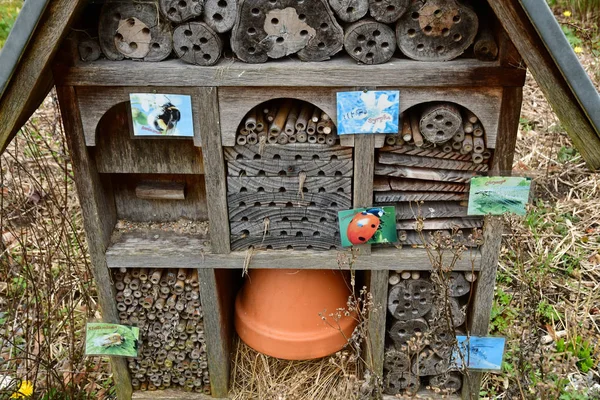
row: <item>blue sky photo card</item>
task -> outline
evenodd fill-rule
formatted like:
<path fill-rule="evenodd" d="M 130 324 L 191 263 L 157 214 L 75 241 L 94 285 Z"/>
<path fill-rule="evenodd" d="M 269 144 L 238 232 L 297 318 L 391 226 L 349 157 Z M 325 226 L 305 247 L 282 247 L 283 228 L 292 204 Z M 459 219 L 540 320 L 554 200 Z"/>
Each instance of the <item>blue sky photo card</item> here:
<path fill-rule="evenodd" d="M 399 91 L 356 91 L 352 92 L 337 92 L 337 108 L 338 134 L 373 134 L 377 133 L 392 134 L 397 134 L 399 126 L 400 95 Z"/>
<path fill-rule="evenodd" d="M 487 371 L 501 371 L 506 339 L 502 337 L 457 336 L 458 348 L 454 349 L 452 356 L 452 362 L 460 369 L 463 364 L 463 359 L 469 369 Z"/>

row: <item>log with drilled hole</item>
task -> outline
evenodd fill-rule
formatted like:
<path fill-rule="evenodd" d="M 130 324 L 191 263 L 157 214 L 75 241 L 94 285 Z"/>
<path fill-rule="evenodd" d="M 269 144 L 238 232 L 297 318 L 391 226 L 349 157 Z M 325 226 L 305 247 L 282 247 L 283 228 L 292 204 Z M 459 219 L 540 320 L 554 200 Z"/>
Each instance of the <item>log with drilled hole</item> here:
<path fill-rule="evenodd" d="M 369 9 L 369 0 L 329 0 L 329 4 L 331 8 L 334 12 L 337 17 L 342 21 L 350 23 L 356 21 L 365 16 Z"/>
<path fill-rule="evenodd" d="M 462 385 L 462 376 L 459 372 L 453 371 L 448 372 L 430 377 L 429 382 L 429 386 L 434 389 L 439 389 L 441 393 L 449 395 L 457 392 L 461 389 Z"/>
<path fill-rule="evenodd" d="M 396 22 L 406 11 L 410 4 L 410 0 L 369 0 L 369 10 L 371 17 L 380 22 L 388 24 Z"/>
<path fill-rule="evenodd" d="M 394 53 L 396 45 L 395 32 L 385 24 L 372 20 L 367 19 L 358 21 L 345 28 L 344 43 L 344 47 L 347 53 L 356 60 L 364 64 L 379 64 L 384 63 L 390 60 Z"/>
<path fill-rule="evenodd" d="M 411 394 L 416 394 L 420 387 L 420 380 L 418 376 L 410 372 L 391 372 L 386 375 L 384 381 L 384 390 L 386 394 L 392 395 L 396 395 L 405 393 L 410 395 Z"/>
<path fill-rule="evenodd" d="M 427 314 L 431 308 L 432 294 L 433 287 L 430 282 L 420 279 L 416 280 L 405 280 L 390 288 L 388 299 L 388 309 L 393 317 L 399 320 L 406 320 L 418 318 Z"/>
<path fill-rule="evenodd" d="M 208 369 L 202 310 L 200 303 L 198 273 L 193 269 L 153 269 L 139 268 L 114 271 L 113 276 L 115 282 L 117 307 L 122 324 L 133 325 L 140 327 L 140 340 L 138 356 L 128 361 L 134 390 L 157 390 L 180 386 L 189 391 L 210 394 L 210 377 Z"/>
<path fill-rule="evenodd" d="M 97 38 L 92 38 L 87 36 L 85 37 L 80 37 L 78 41 L 78 52 L 81 60 L 86 62 L 98 60 L 102 54 L 101 48 Z"/>
<path fill-rule="evenodd" d="M 425 139 L 432 143 L 442 143 L 452 139 L 462 126 L 462 119 L 459 107 L 451 103 L 431 103 L 422 110 L 419 126 L 421 133 Z"/>
<path fill-rule="evenodd" d="M 236 0 L 205 0 L 204 7 L 204 11 L 202 15 L 202 20 L 214 30 L 215 32 L 222 33 L 230 31 L 234 26 L 237 14 L 237 4 Z"/>
<path fill-rule="evenodd" d="M 231 36 L 231 48 L 240 60 L 251 63 L 260 63 L 265 62 L 270 58 L 279 58 L 294 54 L 304 61 L 323 61 L 338 53 L 343 48 L 343 32 L 326 0 L 302 1 L 291 0 L 269 1 L 241 0 L 238 4 L 238 10 L 236 20 Z"/>
<path fill-rule="evenodd" d="M 206 24 L 201 22 L 189 22 L 178 26 L 173 33 L 173 45 L 176 55 L 185 62 L 202 66 L 208 66 L 213 65 L 220 59 L 223 48 L 223 45 L 219 35 Z"/>
<path fill-rule="evenodd" d="M 425 319 L 421 318 L 415 318 L 417 319 L 401 320 L 395 321 L 390 328 L 389 333 L 390 337 L 394 342 L 398 349 L 412 338 L 418 335 L 422 334 L 428 330 L 428 325 Z"/>
<path fill-rule="evenodd" d="M 204 0 L 158 0 L 158 4 L 162 15 L 172 22 L 177 24 L 197 17 L 201 15 L 204 8 Z"/>

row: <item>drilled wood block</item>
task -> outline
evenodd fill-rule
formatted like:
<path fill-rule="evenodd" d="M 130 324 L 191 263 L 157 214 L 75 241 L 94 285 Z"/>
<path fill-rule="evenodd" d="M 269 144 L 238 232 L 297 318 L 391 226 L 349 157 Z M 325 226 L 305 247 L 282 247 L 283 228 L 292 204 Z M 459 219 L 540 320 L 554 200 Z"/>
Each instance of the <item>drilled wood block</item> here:
<path fill-rule="evenodd" d="M 436 389 L 440 389 L 442 393 L 447 394 L 455 393 L 462 388 L 462 375 L 458 372 L 454 371 L 450 371 L 442 374 L 433 376 L 429 378 L 429 387 Z"/>
<path fill-rule="evenodd" d="M 260 236 L 264 234 L 268 236 L 296 236 L 299 232 L 304 236 L 322 237 L 326 236 L 339 238 L 339 232 L 337 224 L 333 223 L 304 222 L 290 221 L 283 222 L 279 221 L 273 221 L 268 217 L 268 222 L 262 221 L 234 222 L 230 222 L 231 234 L 234 235 Z"/>
<path fill-rule="evenodd" d="M 454 331 L 448 331 L 447 324 L 445 321 L 440 321 L 436 322 L 431 322 L 440 326 L 434 330 L 434 334 L 431 336 L 429 346 L 431 350 L 435 353 L 441 358 L 445 359 L 449 359 L 454 345 L 456 341 L 455 337 L 456 335 Z"/>
<path fill-rule="evenodd" d="M 385 350 L 384 359 L 384 369 L 395 372 L 406 372 L 410 371 L 411 365 L 409 354 L 405 351 L 401 351 L 394 348 L 389 348 Z"/>
<path fill-rule="evenodd" d="M 374 197 L 375 203 L 393 203 L 400 202 L 435 201 L 461 201 L 468 200 L 468 193 L 431 192 L 414 192 L 392 191 L 387 192 L 375 192 Z"/>
<path fill-rule="evenodd" d="M 430 181 L 415 180 L 380 176 L 376 176 L 374 179 L 374 191 L 382 192 L 389 191 L 395 191 L 422 192 L 426 191 L 441 192 L 450 192 L 463 193 L 468 191 L 468 185 L 463 183 L 450 183 Z"/>
<path fill-rule="evenodd" d="M 427 147 L 421 148 L 411 145 L 405 144 L 400 146 L 387 146 L 379 149 L 379 154 L 386 152 L 397 154 L 402 154 L 418 156 L 455 160 L 469 161 L 471 160 L 471 156 L 467 154 L 465 155 L 455 151 L 447 152 L 443 151 L 442 147 Z"/>
<path fill-rule="evenodd" d="M 385 165 L 376 163 L 374 173 L 380 176 L 389 176 L 401 178 L 407 178 L 434 181 L 455 182 L 468 183 L 472 177 L 477 176 L 476 171 L 463 171 L 447 170 L 413 167 L 409 167 L 393 165 Z"/>
<path fill-rule="evenodd" d="M 227 189 L 229 194 L 252 192 L 286 192 L 297 193 L 300 198 L 300 193 L 334 193 L 347 194 L 350 198 L 352 181 L 348 178 L 332 177 L 311 177 L 301 180 L 297 177 L 288 177 L 279 176 L 275 177 L 228 177 L 227 182 Z"/>
<path fill-rule="evenodd" d="M 367 19 L 358 21 L 345 28 L 344 47 L 347 53 L 357 61 L 361 63 L 369 65 L 385 63 L 390 60 L 395 51 L 396 45 L 396 40 L 394 31 L 388 26 L 382 23 L 372 20 Z M 368 6 L 367 1 L 364 2 Z"/>
<path fill-rule="evenodd" d="M 302 208 L 294 207 L 269 207 L 268 205 L 256 207 L 252 205 L 244 207 L 234 207 L 229 209 L 229 218 L 231 222 L 261 221 L 268 217 L 272 222 L 299 221 L 326 224 L 337 224 L 337 210 L 315 207 L 306 207 Z"/>
<path fill-rule="evenodd" d="M 387 24 L 392 23 L 399 19 L 404 13 L 410 5 L 410 0 L 369 0 L 369 7 L 370 15 L 376 20 Z"/>
<path fill-rule="evenodd" d="M 412 373 L 408 372 L 389 372 L 385 375 L 384 382 L 384 390 L 386 394 L 394 395 L 405 394 L 414 394 L 419 390 L 420 386 L 420 381 L 419 377 Z"/>
<path fill-rule="evenodd" d="M 352 160 L 321 161 L 291 161 L 275 160 L 271 161 L 255 160 L 249 161 L 241 160 L 227 162 L 228 168 L 228 176 L 297 176 L 302 172 L 309 176 L 332 176 L 348 177 L 352 176 L 353 168 L 353 164 Z"/>
<path fill-rule="evenodd" d="M 388 309 L 392 316 L 399 320 L 405 320 L 417 318 L 424 316 L 431 309 L 433 292 L 433 287 L 430 282 L 422 279 L 416 280 L 407 280 L 395 285 L 390 289 L 388 297 Z"/>
<path fill-rule="evenodd" d="M 452 272 L 449 277 L 448 280 L 449 291 L 449 295 L 453 297 L 459 297 L 469 293 L 471 287 L 471 283 L 466 280 L 463 273 L 456 272 Z"/>
<path fill-rule="evenodd" d="M 477 164 L 467 161 L 452 160 L 436 158 L 430 158 L 390 153 L 388 152 L 381 152 L 378 157 L 378 162 L 382 164 L 391 165 L 396 165 L 427 168 L 443 169 L 467 171 L 489 171 L 489 166 L 483 163 Z"/>
<path fill-rule="evenodd" d="M 425 319 L 421 318 L 415 318 L 417 319 L 402 320 L 394 321 L 389 331 L 389 335 L 390 337 L 398 348 L 403 345 L 418 334 L 422 334 L 428 330 L 428 325 Z"/>
<path fill-rule="evenodd" d="M 418 376 L 438 375 L 443 373 L 447 370 L 449 362 L 448 359 L 440 358 L 431 348 L 427 348 L 422 351 L 416 356 L 411 369 L 412 373 Z"/>
<path fill-rule="evenodd" d="M 439 305 L 433 305 L 430 312 L 425 318 L 429 321 L 433 321 L 441 319 L 444 321 L 448 320 L 448 319 L 452 321 L 452 326 L 455 327 L 461 326 L 465 321 L 466 317 L 466 307 L 462 307 L 458 299 L 451 297 L 447 297 L 447 304 Z"/>
<path fill-rule="evenodd" d="M 274 193 L 264 192 L 253 193 L 247 192 L 228 194 L 227 197 L 229 208 L 235 210 L 236 207 L 258 206 L 281 207 L 325 207 L 337 209 L 344 209 L 351 208 L 352 201 L 347 194 L 335 192 L 333 193 L 304 193 L 303 198 L 295 192 L 278 192 Z"/>
<path fill-rule="evenodd" d="M 318 144 L 298 143 L 292 145 L 275 145 L 271 144 L 265 145 L 261 152 L 259 145 L 251 145 L 228 147 L 224 148 L 225 161 L 248 160 L 254 160 L 258 159 L 267 160 L 298 161 L 307 161 L 311 160 L 320 161 L 326 161 L 345 160 L 352 159 L 352 148 L 337 146 L 326 146 Z"/>
<path fill-rule="evenodd" d="M 231 246 L 232 250 L 245 250 L 251 247 L 263 249 L 284 250 L 334 250 L 342 248 L 337 238 L 322 236 L 320 237 L 308 236 L 255 236 L 231 235 Z"/>

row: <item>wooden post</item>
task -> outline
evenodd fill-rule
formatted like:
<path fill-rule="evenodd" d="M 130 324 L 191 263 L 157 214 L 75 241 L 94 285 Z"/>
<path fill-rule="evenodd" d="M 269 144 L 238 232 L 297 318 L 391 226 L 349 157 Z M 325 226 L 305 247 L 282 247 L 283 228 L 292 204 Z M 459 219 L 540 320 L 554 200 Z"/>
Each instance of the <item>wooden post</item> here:
<path fill-rule="evenodd" d="M 383 370 L 385 347 L 385 339 L 387 308 L 387 303 L 389 270 L 372 270 L 367 272 L 369 290 L 372 296 L 373 308 L 369 314 L 368 327 L 368 340 L 366 352 L 366 360 L 372 370 L 372 374 L 380 379 L 383 379 Z"/>
<path fill-rule="evenodd" d="M 109 185 L 103 185 L 94 162 L 90 157 L 85 144 L 82 124 L 74 88 L 59 86 L 57 90 L 66 137 L 70 151 L 79 200 L 81 205 L 86 236 L 92 265 L 91 269 L 95 280 L 98 292 L 98 300 L 102 313 L 103 322 L 112 323 L 119 323 L 119 317 L 115 300 L 115 293 L 106 260 L 105 254 L 116 219 L 116 211 L 111 189 Z M 126 360 L 118 357 L 111 357 L 110 360 L 117 394 L 117 398 L 125 400 L 132 397 L 132 388 Z"/>

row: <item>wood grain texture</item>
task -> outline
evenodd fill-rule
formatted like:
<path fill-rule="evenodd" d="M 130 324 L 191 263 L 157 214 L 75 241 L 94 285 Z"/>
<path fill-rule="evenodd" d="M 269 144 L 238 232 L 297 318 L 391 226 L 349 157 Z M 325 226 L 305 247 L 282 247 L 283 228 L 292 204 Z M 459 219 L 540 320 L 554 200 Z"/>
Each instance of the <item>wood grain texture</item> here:
<path fill-rule="evenodd" d="M 224 148 L 225 161 L 248 160 L 253 160 L 257 159 L 270 160 L 278 159 L 286 161 L 309 160 L 320 160 L 324 161 L 345 160 L 352 159 L 353 154 L 352 149 L 340 146 L 326 146 L 319 144 L 297 143 L 293 145 L 266 144 L 261 153 L 259 145 L 251 145 L 228 147 Z"/>
<path fill-rule="evenodd" d="M 247 256 L 247 251 L 239 251 L 226 254 L 213 254 L 210 249 L 210 238 L 199 235 L 186 235 L 163 231 L 134 231 L 116 235 L 106 253 L 106 260 L 109 268 L 137 268 L 141 265 L 151 268 L 208 268 L 239 269 L 243 267 Z M 349 250 L 331 251 L 277 251 L 267 250 L 254 252 L 250 258 L 249 268 L 253 268 L 348 269 L 349 265 L 342 260 L 350 258 Z M 388 248 L 375 248 L 370 256 L 359 256 L 352 268 L 359 270 L 379 270 L 386 269 L 423 270 L 423 260 L 428 258 L 424 249 L 398 249 L 390 247 Z M 479 270 L 480 255 L 477 250 L 471 254 L 465 255 L 456 263 L 455 270 L 462 271 Z M 443 258 L 449 264 L 453 257 L 449 252 Z M 274 256 L 279 262 L 273 262 Z"/>
<path fill-rule="evenodd" d="M 372 373 L 383 382 L 383 370 L 386 335 L 385 330 L 386 326 L 388 286 L 389 269 L 379 271 L 370 271 L 367 276 L 367 281 L 368 289 L 372 296 L 373 305 L 368 316 L 368 333 L 366 353 L 366 360 Z"/>
<path fill-rule="evenodd" d="M 342 209 L 351 208 L 352 204 L 352 200 L 349 193 L 341 193 L 337 192 L 329 193 L 304 193 L 303 199 L 296 191 L 291 192 L 277 193 L 262 192 L 254 193 L 248 192 L 229 194 L 227 196 L 227 201 L 230 209 L 234 210 L 238 207 L 255 206 L 286 207 L 330 207 L 335 209 L 339 208 Z"/>
<path fill-rule="evenodd" d="M 468 193 L 459 193 L 437 192 L 415 192 L 393 191 L 387 192 L 375 192 L 374 197 L 374 201 L 377 203 L 391 203 L 400 202 L 423 201 L 459 201 L 468 200 Z"/>
<path fill-rule="evenodd" d="M 135 190 L 136 197 L 140 199 L 151 200 L 185 200 L 185 183 L 181 182 L 173 182 L 145 181 L 137 184 Z"/>
<path fill-rule="evenodd" d="M 348 178 L 332 177 L 306 177 L 302 184 L 302 190 L 300 184 L 300 179 L 296 177 L 288 177 L 279 176 L 275 177 L 228 177 L 227 182 L 227 189 L 229 194 L 252 192 L 291 192 L 296 194 L 300 197 L 299 193 L 333 193 L 348 194 L 349 199 L 351 196 L 352 180 Z"/>
<path fill-rule="evenodd" d="M 374 191 L 404 191 L 413 192 L 417 191 L 421 192 L 425 191 L 446 192 L 452 192 L 463 193 L 468 191 L 468 185 L 459 183 L 450 183 L 430 181 L 416 180 L 397 178 L 378 176 L 376 176 L 374 180 Z"/>
<path fill-rule="evenodd" d="M 456 228 L 460 229 L 471 228 L 479 228 L 483 226 L 483 218 L 473 217 L 471 218 L 451 218 L 425 219 L 419 223 L 415 220 L 402 220 L 397 222 L 396 228 L 400 230 L 417 230 L 417 225 L 422 226 L 422 229 L 429 230 L 451 230 Z"/>
<path fill-rule="evenodd" d="M 186 392 L 181 390 L 173 389 L 164 389 L 166 390 L 152 391 L 134 391 L 132 398 L 134 400 L 229 400 L 225 397 L 219 398 L 210 396 L 200 393 L 194 393 Z"/>
<path fill-rule="evenodd" d="M 466 204 L 461 204 L 460 202 L 432 201 L 433 202 L 415 203 L 399 203 L 395 205 L 396 211 L 396 219 L 401 220 L 416 219 L 417 217 L 430 218 L 445 218 L 466 217 L 468 208 Z"/>
<path fill-rule="evenodd" d="M 379 153 L 388 152 L 394 154 L 401 154 L 414 156 L 438 158 L 443 159 L 454 160 L 471 161 L 471 156 L 467 154 L 466 155 L 456 151 L 446 152 L 443 151 L 442 147 L 435 147 L 421 148 L 407 144 L 399 146 L 387 146 L 382 148 Z"/>
<path fill-rule="evenodd" d="M 113 187 L 115 203 L 117 210 L 117 218 L 142 222 L 176 221 L 181 218 L 192 220 L 208 220 L 208 213 L 204 177 L 200 175 L 184 175 L 154 174 L 150 175 L 142 174 L 111 174 L 110 177 Z M 135 193 L 139 183 L 149 181 L 161 183 L 178 183 L 186 187 L 186 194 L 185 199 L 181 200 L 142 199 Z"/>
<path fill-rule="evenodd" d="M 325 209 L 317 207 L 305 207 L 301 208 L 287 207 L 280 208 L 276 207 L 262 206 L 260 207 L 248 206 L 243 208 L 239 207 L 233 209 L 229 208 L 229 217 L 231 222 L 261 221 L 265 218 L 269 218 L 271 222 L 286 221 L 300 221 L 318 223 L 337 224 L 337 211 L 332 209 Z"/>
<path fill-rule="evenodd" d="M 74 87 L 57 87 L 57 93 L 63 118 L 63 122 L 74 170 L 74 174 L 78 196 L 82 210 L 83 219 L 89 253 L 92 264 L 92 273 L 97 286 L 98 302 L 101 308 L 103 321 L 110 323 L 119 323 L 120 319 L 116 308 L 115 293 L 105 255 L 105 251 L 109 243 L 111 233 L 116 221 L 116 212 L 110 184 L 103 184 L 97 169 L 86 148 Z M 118 357 L 112 357 L 111 364 L 118 398 L 127 399 L 131 397 L 132 389 L 126 359 Z"/>
<path fill-rule="evenodd" d="M 291 236 L 256 236 L 232 235 L 231 240 L 231 247 L 233 251 L 242 251 L 250 248 L 268 250 L 283 250 L 288 251 L 292 250 L 301 251 L 305 250 L 309 251 L 311 250 L 324 251 L 340 249 L 341 247 L 339 238 L 327 236 L 318 237 L 306 236 L 301 237 Z"/>
<path fill-rule="evenodd" d="M 498 144 L 491 161 L 491 172 L 496 175 L 502 175 L 506 174 L 510 175 L 512 168 L 519 124 L 521 106 L 522 104 L 522 88 L 517 87 L 513 88 L 504 88 L 501 107 L 502 117 L 499 122 L 498 131 Z"/>
<path fill-rule="evenodd" d="M 384 164 L 409 166 L 442 169 L 461 170 L 465 171 L 469 170 L 474 171 L 487 171 L 489 168 L 487 164 L 474 164 L 476 163 L 466 161 L 450 160 L 438 158 L 429 158 L 414 156 L 382 152 L 379 155 L 377 159 L 379 163 Z"/>
<path fill-rule="evenodd" d="M 206 150 L 204 161 L 206 173 L 205 178 L 210 234 L 213 253 L 229 253 L 230 242 L 228 224 L 228 213 L 226 199 L 226 187 L 225 164 L 222 147 L 221 134 L 221 127 L 219 121 L 219 109 L 217 87 L 199 87 L 197 95 L 204 110 L 200 125 L 200 133 L 203 145 Z"/>
<path fill-rule="evenodd" d="M 272 222 L 269 217 L 269 222 L 266 228 L 264 221 L 254 221 L 230 222 L 231 235 L 236 235 L 257 236 L 261 237 L 265 236 L 285 236 L 296 237 L 299 231 L 304 236 L 313 236 L 317 237 L 328 236 L 333 237 L 337 234 L 339 239 L 339 227 L 334 223 L 325 224 L 316 222 L 304 221 L 283 221 L 276 219 Z"/>
<path fill-rule="evenodd" d="M 381 176 L 388 176 L 402 178 L 419 179 L 431 181 L 457 182 L 462 183 L 468 182 L 472 177 L 478 175 L 474 172 L 468 171 L 458 171 L 450 170 L 432 169 L 413 167 L 405 167 L 393 165 L 389 165 L 375 164 L 375 174 Z"/>
<path fill-rule="evenodd" d="M 588 118 L 540 37 L 520 4 L 509 0 L 491 1 L 490 5 L 514 44 L 522 56 L 536 81 L 569 134 L 575 146 L 591 168 L 595 170 L 600 168 L 600 137 L 591 124 Z"/>
<path fill-rule="evenodd" d="M 375 138 L 371 135 L 356 135 L 354 142 L 354 173 L 353 196 L 353 207 L 349 208 L 368 207 L 372 205 L 373 199 L 372 195 L 373 191 L 374 161 L 374 148 Z M 370 254 L 371 249 L 369 244 L 358 246 L 363 254 Z"/>
<path fill-rule="evenodd" d="M 307 161 L 259 160 L 241 161 L 231 161 L 227 163 L 227 167 L 228 176 L 236 177 L 241 176 L 266 176 L 270 177 L 283 176 L 288 176 L 292 177 L 297 176 L 301 172 L 306 173 L 306 176 L 315 177 L 319 176 L 332 177 L 348 177 L 352 176 L 353 165 L 352 160 L 320 161 L 311 160 Z"/>
<path fill-rule="evenodd" d="M 50 61 L 54 58 L 59 44 L 65 36 L 72 22 L 84 5 L 84 1 L 58 0 L 50 3 L 44 12 L 37 27 L 12 75 L 12 79 L 8 82 L 4 92 L 0 98 L 0 144 L 0 153 L 4 152 L 7 145 L 50 90 L 52 79 L 49 70 Z"/>
<path fill-rule="evenodd" d="M 131 139 L 130 134 L 127 104 L 121 103 L 107 112 L 98 125 L 99 136 L 96 145 L 92 150 L 95 157 L 98 170 L 102 173 L 154 173 L 177 174 L 204 174 L 202 152 L 200 148 L 194 146 L 191 140 L 151 139 Z"/>

